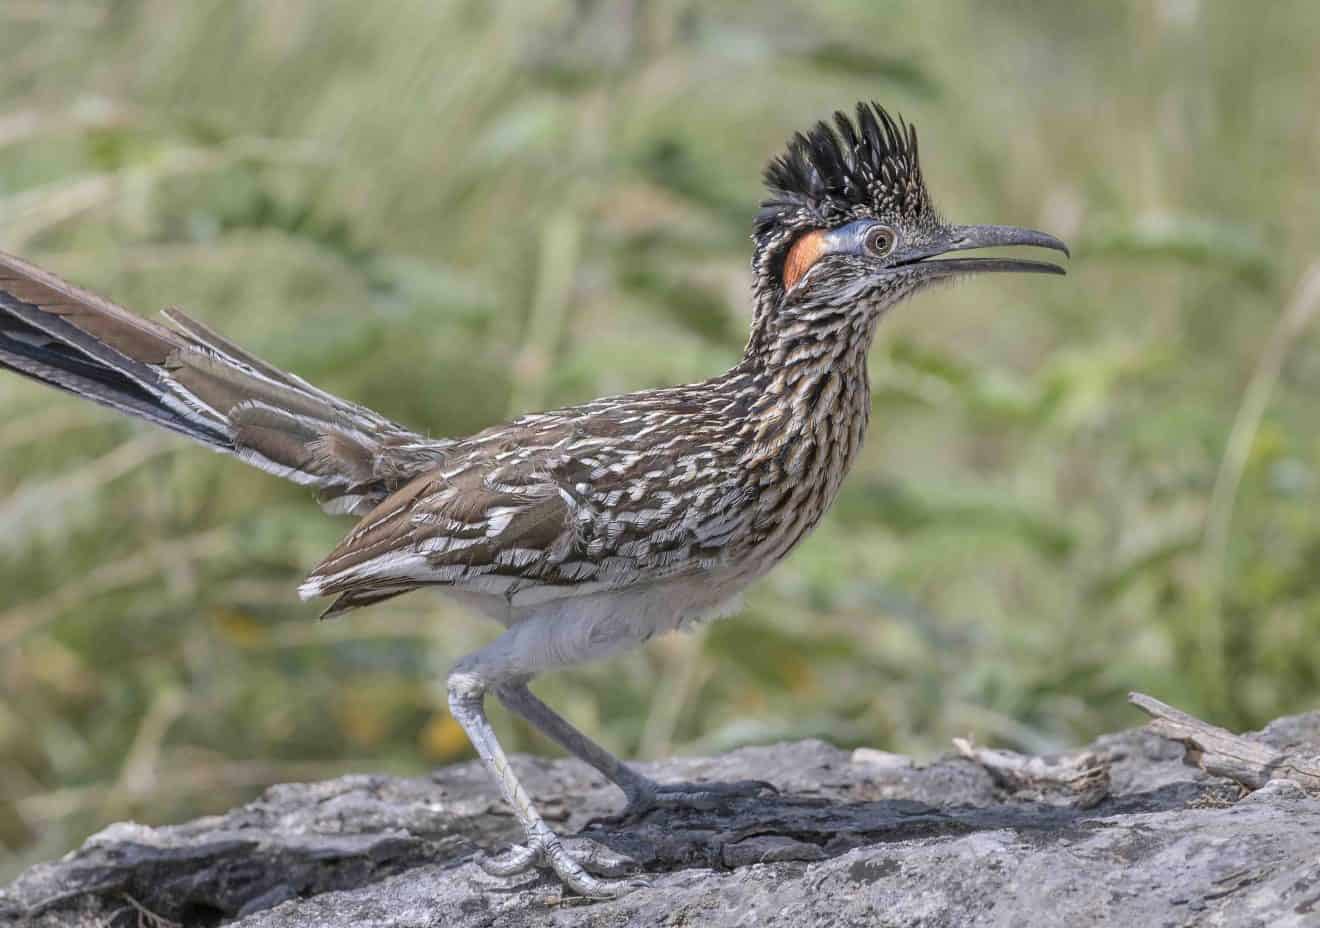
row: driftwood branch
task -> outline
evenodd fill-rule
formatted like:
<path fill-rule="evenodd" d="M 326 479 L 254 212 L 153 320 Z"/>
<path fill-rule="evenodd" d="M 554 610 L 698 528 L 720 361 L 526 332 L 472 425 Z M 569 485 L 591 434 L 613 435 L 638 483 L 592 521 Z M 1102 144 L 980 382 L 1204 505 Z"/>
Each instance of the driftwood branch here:
<path fill-rule="evenodd" d="M 1133 692 L 1128 700 L 1155 719 L 1146 726 L 1147 730 L 1164 738 L 1182 743 L 1186 747 L 1185 762 L 1212 775 L 1231 779 L 1249 790 L 1257 790 L 1273 779 L 1289 779 L 1310 793 L 1320 793 L 1320 755 L 1279 750 L 1252 736 L 1238 735 L 1203 721 L 1147 695 Z"/>

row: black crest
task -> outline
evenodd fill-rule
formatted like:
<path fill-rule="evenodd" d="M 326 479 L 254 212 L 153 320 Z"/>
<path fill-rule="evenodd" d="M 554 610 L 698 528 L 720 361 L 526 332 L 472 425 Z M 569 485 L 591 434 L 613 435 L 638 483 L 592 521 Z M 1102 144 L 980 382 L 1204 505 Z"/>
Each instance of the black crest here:
<path fill-rule="evenodd" d="M 795 214 L 808 213 L 798 220 L 832 224 L 860 214 L 894 215 L 917 221 L 931 213 L 919 165 L 916 129 L 875 104 L 858 103 L 854 121 L 841 111 L 834 114 L 834 127 L 821 121 L 805 135 L 798 133 L 790 141 L 786 151 L 768 164 L 763 177 L 772 196 L 763 203 L 757 231 L 768 231 L 770 226 L 793 220 Z"/>

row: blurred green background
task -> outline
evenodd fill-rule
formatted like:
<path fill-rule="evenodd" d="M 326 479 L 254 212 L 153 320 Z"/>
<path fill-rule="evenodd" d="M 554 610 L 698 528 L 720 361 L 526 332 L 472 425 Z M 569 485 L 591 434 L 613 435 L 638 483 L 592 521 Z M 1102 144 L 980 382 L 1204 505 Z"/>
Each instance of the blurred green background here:
<path fill-rule="evenodd" d="M 1044 227 L 1076 246 L 1067 279 L 983 279 L 925 296 L 885 321 L 872 356 L 873 424 L 863 458 L 822 527 L 726 621 L 611 663 L 543 679 L 538 692 L 612 749 L 643 758 L 811 735 L 929 756 L 957 734 L 1031 751 L 1059 748 L 1138 721 L 1123 696 L 1137 687 L 1230 727 L 1250 727 L 1320 700 L 1320 346 L 1307 327 L 1317 294 L 1294 296 L 1320 249 L 1320 7 L 1300 0 L 1259 6 L 1179 0 L 1110 3 L 614 0 L 596 2 L 7 0 L 0 7 L 0 244 L 144 313 L 176 303 L 279 365 L 433 434 L 465 434 L 521 411 L 712 375 L 738 358 L 749 316 L 749 234 L 762 166 L 795 128 L 872 97 L 920 125 L 927 180 L 949 219 Z M 365 770 L 417 772 L 470 754 L 444 703 L 444 668 L 497 632 L 438 598 L 419 594 L 324 625 L 293 593 L 301 575 L 351 524 L 322 515 L 304 490 L 13 377 L 0 377 L 0 878 L 62 851 L 110 820 L 170 821 L 236 804 L 271 782 Z M 549 744 L 496 709 L 496 724 L 512 749 L 549 753 Z"/>

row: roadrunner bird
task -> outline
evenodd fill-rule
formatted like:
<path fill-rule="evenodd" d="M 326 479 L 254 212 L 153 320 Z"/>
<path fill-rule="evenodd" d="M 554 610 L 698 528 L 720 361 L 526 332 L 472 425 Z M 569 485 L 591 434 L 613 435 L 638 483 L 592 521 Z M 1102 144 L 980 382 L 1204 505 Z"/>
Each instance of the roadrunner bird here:
<path fill-rule="evenodd" d="M 879 318 L 894 305 L 931 284 L 981 272 L 1065 273 L 1055 264 L 1002 258 L 937 256 L 989 246 L 1036 246 L 1068 253 L 1060 239 L 1014 227 L 949 225 L 934 210 L 920 171 L 916 130 L 872 103 L 794 137 L 764 173 L 769 193 L 754 223 L 754 314 L 744 355 L 732 369 L 704 382 L 601 399 L 579 406 L 525 416 L 465 438 L 430 439 L 281 371 L 175 309 L 166 311 L 169 326 L 152 323 L 15 257 L 0 255 L 0 367 L 170 429 L 316 491 L 326 511 L 362 517 L 355 528 L 310 574 L 298 592 L 305 598 L 331 595 L 330 616 L 424 588 L 435 588 L 506 626 L 497 641 L 457 662 L 448 678 L 449 706 L 525 831 L 526 843 L 483 865 L 501 876 L 547 866 L 572 890 L 590 896 L 620 895 L 642 881 L 618 878 L 617 863 L 594 853 L 574 854 L 538 814 L 487 722 L 483 701 L 489 693 L 621 788 L 633 814 L 658 806 L 716 802 L 758 791 L 768 784 L 658 784 L 617 760 L 536 698 L 527 685 L 536 674 L 619 653 L 658 634 L 728 611 L 740 591 L 786 556 L 828 509 L 861 446 L 870 407 L 866 358 Z"/>

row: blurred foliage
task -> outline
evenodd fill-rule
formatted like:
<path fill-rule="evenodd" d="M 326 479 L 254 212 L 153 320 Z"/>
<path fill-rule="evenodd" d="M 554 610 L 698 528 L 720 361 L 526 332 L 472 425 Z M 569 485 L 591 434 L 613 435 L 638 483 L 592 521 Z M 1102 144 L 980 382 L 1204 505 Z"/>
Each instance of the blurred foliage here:
<path fill-rule="evenodd" d="M 1068 279 L 981 280 L 924 297 L 886 321 L 873 354 L 874 414 L 865 455 L 821 529 L 751 594 L 741 615 L 609 664 L 545 678 L 538 691 L 611 749 L 642 757 L 810 735 L 926 755 L 958 734 L 1040 751 L 1136 722 L 1123 694 L 1138 687 L 1234 728 L 1313 706 L 1320 695 L 1319 345 L 1304 325 L 1278 328 L 1298 278 L 1320 252 L 1320 76 L 1313 54 L 1320 10 L 1299 0 L 1259 8 L 1198 0 L 1110 3 L 611 0 L 405 0 L 382 7 L 340 0 L 13 0 L 0 6 L 0 243 L 144 313 L 175 302 L 268 358 L 326 387 L 436 434 L 465 434 L 522 410 L 707 376 L 736 360 L 748 317 L 748 236 L 761 166 L 791 132 L 860 98 L 877 98 L 920 124 L 927 177 L 950 219 L 1045 227 L 1077 245 Z M 497 632 L 439 598 L 417 595 L 323 626 L 292 594 L 300 575 L 349 525 L 321 515 L 302 490 L 10 377 L 0 385 L 0 876 L 59 852 L 110 819 L 172 820 L 236 803 L 270 782 L 364 769 L 414 771 L 469 755 L 442 695 L 443 669 Z M 548 752 L 548 743 L 497 712 L 511 748 Z M 1242 415 L 1244 390 L 1254 381 L 1260 414 Z"/>

